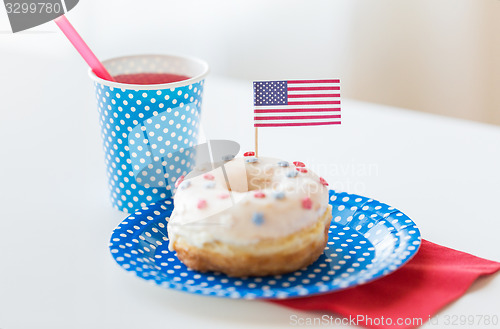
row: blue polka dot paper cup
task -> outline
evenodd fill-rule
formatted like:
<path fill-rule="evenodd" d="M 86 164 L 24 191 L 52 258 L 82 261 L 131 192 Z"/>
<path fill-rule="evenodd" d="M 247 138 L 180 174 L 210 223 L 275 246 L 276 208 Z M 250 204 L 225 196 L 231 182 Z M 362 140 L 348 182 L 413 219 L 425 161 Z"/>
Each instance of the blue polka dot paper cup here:
<path fill-rule="evenodd" d="M 169 55 L 140 55 L 115 58 L 102 62 L 112 76 L 145 73 L 167 73 L 187 76 L 189 79 L 171 83 L 157 84 L 129 84 L 113 82 L 101 79 L 89 70 L 89 74 L 94 81 L 99 114 L 111 201 L 114 207 L 125 212 L 133 212 L 161 199 L 171 196 L 178 178 L 190 171 L 194 165 L 192 148 L 197 144 L 203 93 L 204 80 L 209 70 L 208 65 L 199 59 Z"/>

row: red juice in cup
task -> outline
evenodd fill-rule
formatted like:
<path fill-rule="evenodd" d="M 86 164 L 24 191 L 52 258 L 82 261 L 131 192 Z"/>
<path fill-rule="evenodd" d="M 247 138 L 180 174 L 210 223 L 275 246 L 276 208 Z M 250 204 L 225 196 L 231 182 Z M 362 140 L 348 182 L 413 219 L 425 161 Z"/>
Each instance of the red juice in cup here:
<path fill-rule="evenodd" d="M 143 85 L 152 84 L 158 84 L 171 83 L 186 80 L 190 78 L 188 76 L 170 73 L 135 73 L 131 74 L 123 74 L 117 75 L 112 78 L 118 83 L 135 84 Z"/>

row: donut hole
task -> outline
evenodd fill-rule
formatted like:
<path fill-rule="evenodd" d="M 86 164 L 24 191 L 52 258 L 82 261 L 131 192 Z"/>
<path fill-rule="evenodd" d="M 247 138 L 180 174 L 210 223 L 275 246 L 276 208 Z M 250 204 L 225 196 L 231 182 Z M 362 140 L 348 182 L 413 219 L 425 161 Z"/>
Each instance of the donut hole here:
<path fill-rule="evenodd" d="M 262 190 L 267 189 L 273 189 L 273 184 L 275 181 L 274 177 L 275 173 L 274 168 L 270 167 L 265 168 L 252 166 L 247 166 L 246 174 L 247 178 L 248 191 Z"/>
<path fill-rule="evenodd" d="M 252 191 L 261 190 L 272 188 L 272 181 L 270 178 L 264 177 L 255 176 L 247 175 L 247 181 L 248 191 Z M 245 191 L 235 191 L 238 192 L 247 192 Z"/>
<path fill-rule="evenodd" d="M 273 164 L 263 166 L 252 163 L 245 163 L 243 159 L 237 159 L 223 163 L 207 163 L 197 164 L 195 169 L 186 176 L 186 179 L 189 179 L 210 173 L 215 179 L 217 186 L 224 186 L 229 192 L 244 193 L 261 190 L 274 190 L 279 189 L 278 182 L 276 179 L 277 169 Z"/>
<path fill-rule="evenodd" d="M 272 188 L 274 180 L 274 168 L 264 168 L 250 164 L 245 164 L 241 162 L 239 163 L 233 163 L 233 165 L 225 168 L 225 173 L 220 172 L 223 175 L 215 175 L 224 180 L 228 191 L 239 193 L 244 193 Z"/>

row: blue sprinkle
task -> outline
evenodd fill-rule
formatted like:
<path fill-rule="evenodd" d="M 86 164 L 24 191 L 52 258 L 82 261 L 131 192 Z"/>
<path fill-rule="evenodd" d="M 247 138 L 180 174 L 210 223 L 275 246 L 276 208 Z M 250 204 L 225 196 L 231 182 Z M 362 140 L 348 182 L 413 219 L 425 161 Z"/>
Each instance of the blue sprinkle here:
<path fill-rule="evenodd" d="M 262 213 L 258 212 L 255 212 L 252 217 L 252 221 L 255 225 L 259 226 L 263 224 L 264 220 L 264 217 Z"/>
<path fill-rule="evenodd" d="M 281 191 L 277 192 L 276 191 L 273 195 L 275 199 L 280 200 L 285 198 L 285 193 Z"/>
<path fill-rule="evenodd" d="M 289 165 L 289 163 L 285 161 L 282 161 L 278 162 L 278 165 L 281 167 L 288 167 Z"/>
<path fill-rule="evenodd" d="M 246 157 L 245 162 L 249 163 L 253 163 L 258 162 L 258 159 L 254 157 L 250 157 L 252 158 L 247 158 Z"/>
<path fill-rule="evenodd" d="M 181 183 L 179 187 L 182 190 L 191 186 L 191 182 L 189 181 L 185 181 Z"/>
<path fill-rule="evenodd" d="M 206 183 L 205 183 L 204 187 L 207 188 L 213 188 L 215 187 L 215 183 L 214 181 L 210 181 Z"/>
<path fill-rule="evenodd" d="M 230 154 L 222 156 L 222 160 L 225 161 L 229 161 L 235 158 L 235 156 L 233 155 Z"/>
<path fill-rule="evenodd" d="M 286 177 L 291 178 L 293 178 L 297 176 L 298 174 L 298 172 L 294 170 L 292 171 L 287 172 Z"/>

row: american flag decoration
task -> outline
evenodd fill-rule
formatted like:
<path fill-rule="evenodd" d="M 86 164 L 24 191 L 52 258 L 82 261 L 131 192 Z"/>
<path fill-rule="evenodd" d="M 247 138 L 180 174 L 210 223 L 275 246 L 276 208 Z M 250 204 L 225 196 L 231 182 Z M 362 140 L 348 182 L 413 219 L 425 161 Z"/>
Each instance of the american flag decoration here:
<path fill-rule="evenodd" d="M 320 79 L 318 80 L 299 80 L 277 81 L 255 81 L 253 85 L 254 87 L 254 127 L 312 126 L 327 125 L 335 125 L 341 123 L 340 104 L 340 79 Z"/>

